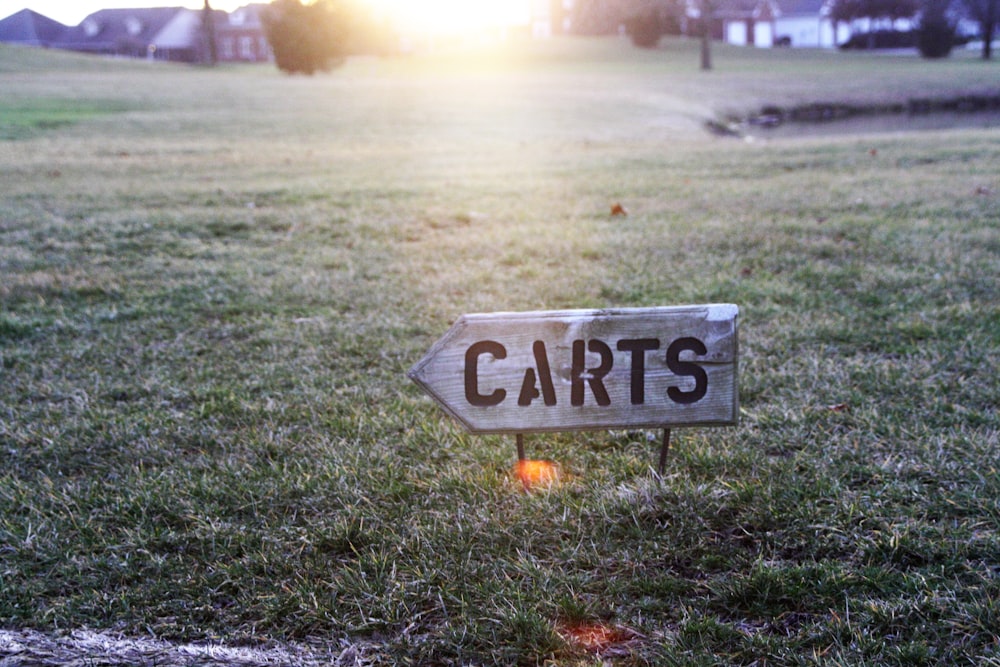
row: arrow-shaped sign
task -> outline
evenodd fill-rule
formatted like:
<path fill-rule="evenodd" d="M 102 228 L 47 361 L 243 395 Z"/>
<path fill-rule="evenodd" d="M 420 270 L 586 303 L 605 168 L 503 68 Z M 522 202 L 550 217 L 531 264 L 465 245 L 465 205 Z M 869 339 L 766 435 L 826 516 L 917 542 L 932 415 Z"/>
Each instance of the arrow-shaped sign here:
<path fill-rule="evenodd" d="M 472 433 L 515 433 L 613 428 L 671 428 L 681 426 L 736 424 L 738 413 L 737 363 L 737 306 L 728 304 L 652 308 L 475 314 L 463 315 L 407 374 Z"/>

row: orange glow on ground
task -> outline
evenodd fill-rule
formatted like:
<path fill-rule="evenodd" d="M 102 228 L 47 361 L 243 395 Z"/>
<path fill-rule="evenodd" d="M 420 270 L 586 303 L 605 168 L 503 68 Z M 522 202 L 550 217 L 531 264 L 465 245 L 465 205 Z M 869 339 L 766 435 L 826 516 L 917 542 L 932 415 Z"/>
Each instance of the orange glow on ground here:
<path fill-rule="evenodd" d="M 555 462 L 543 460 L 519 460 L 515 466 L 514 473 L 521 482 L 526 490 L 530 490 L 534 488 L 549 486 L 559 481 L 561 476 L 559 466 Z"/>
<path fill-rule="evenodd" d="M 565 639 L 578 645 L 589 652 L 598 654 L 626 652 L 629 647 L 645 639 L 642 635 L 626 627 L 611 626 L 598 622 L 576 622 L 561 626 L 558 631 Z"/>

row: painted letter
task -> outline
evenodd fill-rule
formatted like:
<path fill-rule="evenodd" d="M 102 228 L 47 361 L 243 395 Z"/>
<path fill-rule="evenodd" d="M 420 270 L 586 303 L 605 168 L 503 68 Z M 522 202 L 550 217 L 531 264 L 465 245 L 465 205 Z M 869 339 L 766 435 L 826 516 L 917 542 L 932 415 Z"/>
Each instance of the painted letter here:
<path fill-rule="evenodd" d="M 647 339 L 623 339 L 618 341 L 617 350 L 631 352 L 630 393 L 630 401 L 632 405 L 640 405 L 644 403 L 645 357 L 645 352 L 659 349 L 660 345 L 659 339 L 649 338 Z"/>
<path fill-rule="evenodd" d="M 469 347 L 465 356 L 465 370 L 464 374 L 465 388 L 465 395 L 468 402 L 474 406 L 484 407 L 497 405 L 504 400 L 506 393 L 505 389 L 498 388 L 488 395 L 484 395 L 479 392 L 478 381 L 478 360 L 481 355 L 486 354 L 492 355 L 494 359 L 505 359 L 506 351 L 502 344 L 495 341 L 487 340 L 476 342 Z"/>
<path fill-rule="evenodd" d="M 603 383 L 603 379 L 612 368 L 613 362 L 613 354 L 608 345 L 598 339 L 591 339 L 587 347 L 589 351 L 601 355 L 601 364 L 595 369 L 585 369 L 585 344 L 583 340 L 574 340 L 571 373 L 571 405 L 581 407 L 584 403 L 584 385 L 583 380 L 587 379 L 594 394 L 597 404 L 601 406 L 610 405 L 610 398 Z"/>
<path fill-rule="evenodd" d="M 691 337 L 684 337 L 673 341 L 667 350 L 666 359 L 667 366 L 673 373 L 683 376 L 690 376 L 695 378 L 695 387 L 690 391 L 685 392 L 674 386 L 670 386 L 667 391 L 669 398 L 678 404 L 688 404 L 697 402 L 707 394 L 708 378 L 706 371 L 696 363 L 679 361 L 680 351 L 687 350 L 693 351 L 697 355 L 703 355 L 707 353 L 707 349 L 701 340 Z"/>
<path fill-rule="evenodd" d="M 532 348 L 537 368 L 537 379 L 541 386 L 541 394 L 547 407 L 556 405 L 556 396 L 552 380 L 544 342 L 540 341 L 535 341 Z M 529 406 L 533 400 L 539 396 L 539 392 L 536 386 L 536 377 L 535 368 L 528 367 L 525 372 L 518 401 L 518 406 Z"/>

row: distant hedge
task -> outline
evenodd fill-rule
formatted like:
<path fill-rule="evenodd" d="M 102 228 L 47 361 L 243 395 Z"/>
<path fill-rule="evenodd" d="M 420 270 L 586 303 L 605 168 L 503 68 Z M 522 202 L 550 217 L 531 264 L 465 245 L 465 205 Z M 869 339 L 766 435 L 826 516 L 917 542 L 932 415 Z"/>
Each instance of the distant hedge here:
<path fill-rule="evenodd" d="M 926 57 L 943 57 L 949 54 L 953 47 L 967 43 L 968 39 L 956 34 L 954 27 L 943 18 L 939 21 L 925 19 L 922 25 L 917 30 L 901 31 L 885 30 L 852 34 L 850 39 L 839 46 L 842 50 L 891 49 L 917 49 Z"/>
<path fill-rule="evenodd" d="M 841 49 L 847 50 L 854 49 L 890 49 L 913 48 L 917 47 L 917 38 L 916 31 L 878 30 L 880 31 L 854 33 L 847 41 L 840 45 Z"/>

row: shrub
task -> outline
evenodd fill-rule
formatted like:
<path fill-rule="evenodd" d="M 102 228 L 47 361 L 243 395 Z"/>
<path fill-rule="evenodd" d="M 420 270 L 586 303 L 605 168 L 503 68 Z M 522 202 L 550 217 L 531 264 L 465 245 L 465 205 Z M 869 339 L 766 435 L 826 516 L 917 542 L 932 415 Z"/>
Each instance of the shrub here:
<path fill-rule="evenodd" d="M 917 46 L 923 58 L 943 58 L 949 55 L 955 43 L 955 30 L 953 25 L 949 23 L 944 16 L 938 17 L 925 17 L 917 32 Z"/>
<path fill-rule="evenodd" d="M 277 66 L 284 72 L 313 74 L 317 71 L 327 71 L 344 60 L 346 53 L 346 20 L 343 10 L 339 11 L 327 0 L 321 0 L 304 6 L 300 0 L 275 0 L 267 9 L 262 17 L 266 35 L 274 53 Z"/>
<path fill-rule="evenodd" d="M 660 13 L 657 9 L 631 15 L 624 23 L 626 30 L 635 46 L 642 48 L 655 48 L 666 31 Z"/>
<path fill-rule="evenodd" d="M 893 49 L 912 48 L 916 46 L 916 36 L 914 31 L 880 30 L 872 32 L 854 33 L 849 40 L 839 46 L 844 50 L 857 49 L 861 50 L 872 49 Z"/>

